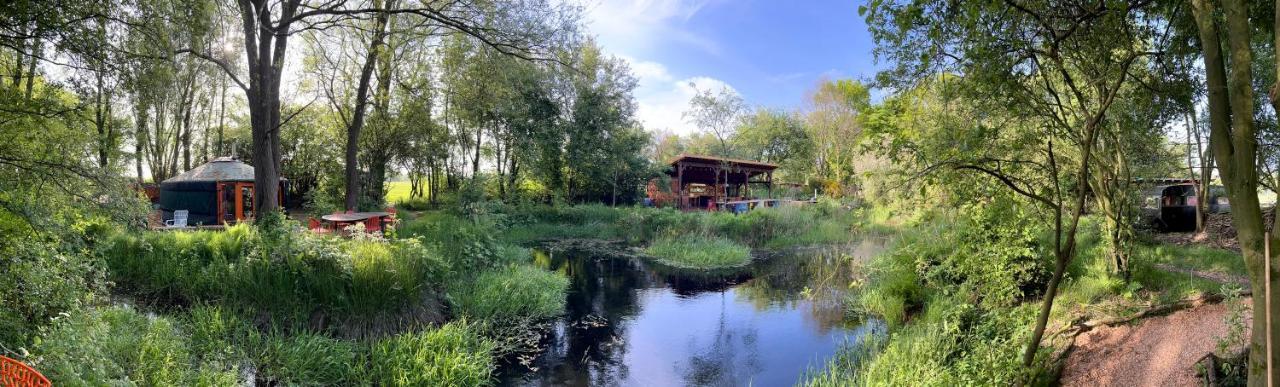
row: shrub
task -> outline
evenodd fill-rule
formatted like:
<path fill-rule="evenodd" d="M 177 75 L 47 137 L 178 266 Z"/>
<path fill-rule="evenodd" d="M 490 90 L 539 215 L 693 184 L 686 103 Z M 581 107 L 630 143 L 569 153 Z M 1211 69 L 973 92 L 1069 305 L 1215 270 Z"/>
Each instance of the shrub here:
<path fill-rule="evenodd" d="M 65 253 L 56 245 L 35 238 L 14 238 L 0 241 L 0 279 L 0 315 L 0 344 L 12 349 L 28 346 L 38 329 L 48 324 L 61 313 L 75 311 L 93 299 L 95 293 L 103 291 L 105 282 L 101 272 L 101 264 L 94 256 L 82 253 Z"/>
<path fill-rule="evenodd" d="M 371 380 L 375 385 L 390 386 L 468 386 L 487 385 L 492 383 L 491 375 L 494 369 L 492 353 L 493 344 L 476 333 L 473 327 L 464 322 L 453 322 L 436 329 L 418 333 L 408 333 L 381 340 L 373 345 L 370 355 Z"/>
<path fill-rule="evenodd" d="M 645 250 L 646 254 L 656 258 L 661 262 L 673 266 L 685 268 L 721 268 L 741 266 L 747 264 L 751 258 L 749 248 L 722 237 L 710 237 L 694 235 L 680 235 L 682 236 L 660 238 Z"/>
<path fill-rule="evenodd" d="M 518 321 L 547 319 L 563 314 L 565 305 L 565 292 L 568 286 L 568 279 L 559 274 L 528 265 L 516 265 L 500 269 L 487 271 L 470 280 L 455 282 L 448 293 L 457 314 L 477 320 Z"/>

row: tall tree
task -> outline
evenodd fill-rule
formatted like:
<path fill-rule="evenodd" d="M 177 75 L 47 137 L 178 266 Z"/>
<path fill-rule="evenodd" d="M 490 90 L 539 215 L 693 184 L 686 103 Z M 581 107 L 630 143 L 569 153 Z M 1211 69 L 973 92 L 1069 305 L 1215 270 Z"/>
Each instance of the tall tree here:
<path fill-rule="evenodd" d="M 290 39 L 298 31 L 319 29 L 383 13 L 417 15 L 448 29 L 472 36 L 481 42 L 505 54 L 532 60 L 540 59 L 545 37 L 562 32 L 577 20 L 570 4 L 552 4 L 542 0 L 506 2 L 481 5 L 470 1 L 431 2 L 425 1 L 390 10 L 364 3 L 337 1 L 305 2 L 301 0 L 239 0 L 236 5 L 239 10 L 247 74 L 242 79 L 228 63 L 213 56 L 201 47 L 180 48 L 173 52 L 190 54 L 218 64 L 245 93 L 249 112 L 255 173 L 255 198 L 276 198 L 279 194 L 280 165 L 281 87 Z M 254 201 L 256 213 L 278 209 L 277 201 L 267 199 Z M 482 13 L 494 13 L 505 16 L 500 22 L 492 22 L 477 16 Z"/>
<path fill-rule="evenodd" d="M 1266 232 L 1258 196 L 1257 132 L 1254 123 L 1254 108 L 1252 56 L 1250 44 L 1252 33 L 1245 5 L 1239 2 L 1222 2 L 1220 11 L 1214 2 L 1206 0 L 1191 0 L 1191 7 L 1201 48 L 1207 88 L 1210 143 L 1220 176 L 1232 206 L 1231 215 L 1254 294 L 1263 294 L 1266 287 L 1280 287 L 1280 278 L 1272 267 L 1266 267 L 1265 244 L 1273 244 L 1280 240 Z M 1269 360 L 1266 349 L 1280 343 L 1280 335 L 1272 335 L 1269 342 L 1267 333 L 1274 330 L 1279 319 L 1269 319 L 1266 312 L 1274 311 L 1280 298 L 1272 297 L 1272 304 L 1267 306 L 1266 297 L 1253 297 L 1253 326 L 1249 348 L 1248 382 L 1250 386 L 1265 386 L 1275 380 L 1280 369 L 1272 369 L 1269 375 L 1267 364 L 1277 362 L 1280 351 L 1273 351 Z M 1223 36 L 1228 41 L 1225 48 L 1221 41 Z M 1270 276 L 1270 285 L 1264 280 Z M 1225 24 L 1225 32 L 1219 28 Z"/>

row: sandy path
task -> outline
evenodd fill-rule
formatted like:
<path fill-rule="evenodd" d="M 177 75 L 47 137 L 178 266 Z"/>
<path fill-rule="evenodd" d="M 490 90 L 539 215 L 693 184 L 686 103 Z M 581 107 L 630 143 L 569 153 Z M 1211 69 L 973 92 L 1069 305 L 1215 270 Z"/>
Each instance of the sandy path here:
<path fill-rule="evenodd" d="M 1215 350 L 1219 339 L 1229 333 L 1225 320 L 1229 310 L 1226 304 L 1210 304 L 1179 311 L 1166 316 L 1148 318 L 1136 324 L 1097 328 L 1075 337 L 1075 350 L 1068 356 L 1060 381 L 1063 386 L 1195 386 L 1201 384 L 1195 373 L 1194 363 L 1206 354 Z M 1247 312 L 1245 326 L 1249 326 Z"/>

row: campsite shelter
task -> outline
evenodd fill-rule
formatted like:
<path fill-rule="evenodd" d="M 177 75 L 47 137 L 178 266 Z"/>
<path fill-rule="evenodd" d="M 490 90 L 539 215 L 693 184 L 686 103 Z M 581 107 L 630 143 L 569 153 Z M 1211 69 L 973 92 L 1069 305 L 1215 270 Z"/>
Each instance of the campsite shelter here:
<path fill-rule="evenodd" d="M 252 218 L 254 187 L 254 172 L 253 167 L 230 157 L 220 157 L 162 182 L 159 188 L 159 206 L 164 220 L 172 219 L 174 211 L 188 210 L 188 225 L 214 225 L 226 223 L 235 223 L 241 220 Z M 281 179 L 281 196 L 276 199 L 283 205 L 284 179 Z"/>
<path fill-rule="evenodd" d="M 672 177 L 672 191 L 677 199 L 677 206 L 682 209 L 699 208 L 706 208 L 712 203 L 720 203 L 751 198 L 751 184 L 765 185 L 766 197 L 772 193 L 772 173 L 779 166 L 769 163 L 703 155 L 680 154 L 669 163 L 671 169 L 666 173 Z"/>

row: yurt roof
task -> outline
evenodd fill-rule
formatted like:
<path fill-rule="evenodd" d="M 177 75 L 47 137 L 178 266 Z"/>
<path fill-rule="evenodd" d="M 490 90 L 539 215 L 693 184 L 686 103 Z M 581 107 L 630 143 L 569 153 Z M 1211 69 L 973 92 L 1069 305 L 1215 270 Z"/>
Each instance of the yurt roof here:
<path fill-rule="evenodd" d="M 254 167 L 230 157 L 220 157 L 209 162 L 199 166 L 166 180 L 162 183 L 167 183 L 217 181 L 241 181 L 250 182 L 254 180 Z"/>

